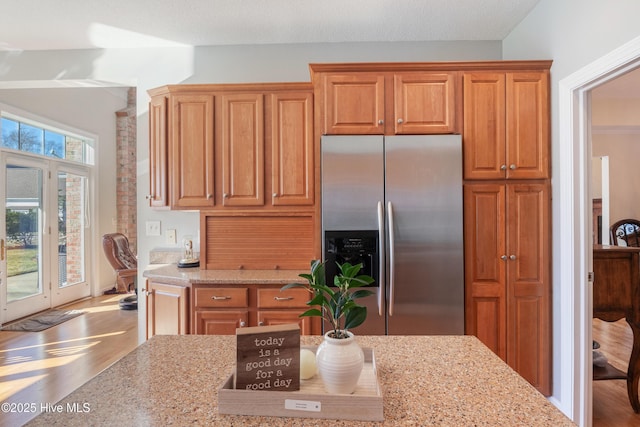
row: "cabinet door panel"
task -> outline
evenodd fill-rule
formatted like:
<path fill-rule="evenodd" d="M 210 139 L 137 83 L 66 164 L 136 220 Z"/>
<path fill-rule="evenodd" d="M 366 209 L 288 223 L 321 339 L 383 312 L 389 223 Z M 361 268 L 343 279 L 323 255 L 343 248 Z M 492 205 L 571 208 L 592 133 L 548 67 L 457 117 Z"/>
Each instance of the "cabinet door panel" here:
<path fill-rule="evenodd" d="M 514 179 L 524 179 L 549 178 L 549 121 L 548 74 L 540 72 L 541 73 L 507 73 L 506 78 L 506 148 L 507 152 L 506 156 L 508 164 L 507 178 Z"/>
<path fill-rule="evenodd" d="M 465 264 L 466 300 L 466 333 L 475 335 L 498 355 L 506 361 L 506 297 L 505 293 L 506 263 L 503 257 L 506 253 L 505 224 L 505 186 L 497 184 L 469 184 L 464 186 Z"/>
<path fill-rule="evenodd" d="M 209 95 L 176 95 L 171 97 L 172 103 L 172 137 L 171 141 L 172 183 L 172 208 L 188 208 L 213 206 L 214 164 L 213 97 Z"/>
<path fill-rule="evenodd" d="M 507 228 L 509 257 L 507 275 L 507 288 L 508 326 L 507 345 L 508 363 L 544 394 L 548 395 L 551 391 L 550 382 L 551 339 L 550 316 L 550 237 L 549 186 L 545 183 L 507 185 Z"/>
<path fill-rule="evenodd" d="M 235 94 L 222 96 L 222 174 L 223 206 L 259 206 L 264 205 L 264 105 L 263 94 Z"/>
<path fill-rule="evenodd" d="M 313 105 L 313 93 L 286 93 L 271 95 L 272 121 L 272 154 L 271 158 L 272 202 L 273 206 L 288 205 L 312 205 L 314 194 Z"/>
<path fill-rule="evenodd" d="M 167 103 L 168 101 L 166 96 L 157 96 L 152 98 L 149 104 L 149 165 L 150 185 L 149 202 L 151 207 L 165 207 L 169 205 L 168 196 L 168 163 L 167 154 L 168 150 L 167 125 Z"/>
<path fill-rule="evenodd" d="M 196 310 L 194 313 L 194 333 L 208 335 L 236 335 L 236 328 L 248 326 L 248 311 L 244 310 L 230 311 L 222 311 L 212 310 L 208 311 L 202 310 Z"/>
<path fill-rule="evenodd" d="M 384 76 L 380 74 L 368 73 L 356 73 L 343 75 L 326 75 L 325 80 L 325 113 L 324 134 L 384 134 Z"/>
<path fill-rule="evenodd" d="M 505 157 L 505 75 L 501 73 L 471 73 L 464 76 L 464 124 L 463 129 L 464 175 L 465 179 L 500 179 L 505 177 L 506 162 Z"/>
<path fill-rule="evenodd" d="M 404 73 L 394 75 L 394 125 L 396 134 L 419 134 L 452 133 L 455 128 L 455 73 Z"/>
<path fill-rule="evenodd" d="M 189 332 L 188 319 L 187 288 L 181 286 L 150 282 L 148 285 L 149 292 L 147 296 L 147 337 L 149 338 L 155 335 L 167 335 L 186 334 Z"/>

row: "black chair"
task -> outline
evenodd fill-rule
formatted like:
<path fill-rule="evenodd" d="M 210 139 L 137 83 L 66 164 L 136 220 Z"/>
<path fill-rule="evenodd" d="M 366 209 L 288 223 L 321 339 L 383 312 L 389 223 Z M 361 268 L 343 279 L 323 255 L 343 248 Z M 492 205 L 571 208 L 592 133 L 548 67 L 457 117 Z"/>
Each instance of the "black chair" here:
<path fill-rule="evenodd" d="M 615 222 L 610 228 L 610 235 L 611 245 L 635 247 L 640 247 L 640 221 L 633 219 L 625 219 Z"/>

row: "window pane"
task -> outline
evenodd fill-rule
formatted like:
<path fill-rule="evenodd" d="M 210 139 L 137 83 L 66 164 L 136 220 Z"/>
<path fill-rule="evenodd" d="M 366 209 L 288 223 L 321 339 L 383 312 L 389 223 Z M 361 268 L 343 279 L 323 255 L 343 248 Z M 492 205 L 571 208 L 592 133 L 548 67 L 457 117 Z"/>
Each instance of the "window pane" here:
<path fill-rule="evenodd" d="M 2 130 L 1 139 L 0 145 L 7 148 L 15 149 L 19 149 L 19 131 L 18 133 L 19 126 L 18 122 L 6 118 L 2 118 L 0 124 Z"/>
<path fill-rule="evenodd" d="M 66 138 L 66 142 L 65 146 L 66 150 L 66 159 L 78 162 L 83 162 L 83 150 L 84 142 L 80 139 L 67 136 Z"/>
<path fill-rule="evenodd" d="M 44 130 L 44 138 L 45 142 L 44 153 L 46 156 L 58 158 L 65 158 L 65 143 L 64 145 L 65 136 L 61 134 L 47 130 Z"/>
<path fill-rule="evenodd" d="M 85 281 L 84 259 L 85 247 L 85 214 L 84 210 L 85 200 L 86 178 L 82 176 L 60 172 L 58 176 L 58 255 L 59 275 L 58 286 L 62 287 Z"/>
<path fill-rule="evenodd" d="M 20 144 L 20 150 L 23 151 L 39 154 L 43 154 L 44 129 L 22 123 L 20 123 L 20 130 L 19 134 Z"/>
<path fill-rule="evenodd" d="M 12 302 L 24 298 L 42 293 L 42 283 L 40 271 L 41 249 L 41 233 L 42 193 L 43 173 L 42 169 L 8 165 L 6 172 L 6 225 L 7 247 L 7 302 Z"/>
<path fill-rule="evenodd" d="M 4 147 L 54 158 L 64 159 L 83 164 L 95 165 L 95 154 L 92 146 L 95 141 L 83 137 L 73 136 L 46 128 L 42 126 L 27 124 L 19 120 L 15 120 L 5 117 L 0 117 L 0 148 Z"/>

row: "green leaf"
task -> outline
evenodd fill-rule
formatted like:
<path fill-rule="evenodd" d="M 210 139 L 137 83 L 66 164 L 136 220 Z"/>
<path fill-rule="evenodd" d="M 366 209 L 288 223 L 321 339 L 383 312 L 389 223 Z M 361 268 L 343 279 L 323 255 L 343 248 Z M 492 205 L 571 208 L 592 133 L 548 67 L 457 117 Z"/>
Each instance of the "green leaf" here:
<path fill-rule="evenodd" d="M 349 311 L 345 317 L 345 324 L 344 328 L 345 330 L 354 328 L 362 324 L 366 319 L 367 311 L 366 307 L 360 306 L 355 306 Z"/>
<path fill-rule="evenodd" d="M 281 287 L 281 291 L 286 290 L 292 288 L 308 288 L 308 285 L 300 283 L 290 283 Z"/>
<path fill-rule="evenodd" d="M 355 300 L 361 298 L 375 294 L 375 292 L 368 290 L 359 290 L 352 293 L 351 298 Z"/>

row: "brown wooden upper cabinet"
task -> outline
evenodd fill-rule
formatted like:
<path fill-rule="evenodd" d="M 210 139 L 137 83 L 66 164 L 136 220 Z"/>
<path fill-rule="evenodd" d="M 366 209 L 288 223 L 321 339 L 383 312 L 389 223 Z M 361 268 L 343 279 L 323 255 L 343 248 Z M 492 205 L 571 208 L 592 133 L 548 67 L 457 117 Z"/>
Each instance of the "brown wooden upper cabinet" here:
<path fill-rule="evenodd" d="M 277 206 L 310 206 L 314 204 L 314 183 L 313 96 L 312 91 L 297 91 L 299 92 L 274 93 L 270 95 L 271 101 L 271 173 L 272 205 Z"/>
<path fill-rule="evenodd" d="M 549 132 L 549 71 L 545 70 L 526 72 L 467 72 L 464 76 L 464 124 L 463 129 L 464 179 L 534 179 L 550 177 Z"/>
<path fill-rule="evenodd" d="M 222 202 L 224 206 L 264 206 L 264 172 L 265 168 L 264 159 L 265 144 L 264 125 L 264 95 L 260 93 L 242 93 L 221 95 L 222 137 Z"/>
<path fill-rule="evenodd" d="M 212 207 L 214 202 L 214 97 L 210 94 L 178 94 L 169 97 L 171 108 L 170 139 L 169 139 L 171 207 L 191 209 L 202 207 Z"/>
<path fill-rule="evenodd" d="M 262 84 L 211 85 L 174 85 L 150 90 L 149 118 L 150 156 L 150 193 L 147 197 L 154 208 L 193 209 L 266 208 L 292 206 L 314 206 L 313 90 L 310 83 L 267 83 Z"/>
<path fill-rule="evenodd" d="M 427 134 L 454 133 L 456 129 L 456 85 L 458 78 L 458 72 L 427 72 L 382 73 L 378 72 L 326 73 L 324 77 L 324 115 L 323 134 Z"/>
<path fill-rule="evenodd" d="M 168 98 L 165 95 L 153 97 L 149 103 L 149 149 L 150 167 L 149 171 L 150 177 L 150 191 L 147 198 L 151 207 L 158 208 L 166 207 L 169 205 L 168 182 L 168 163 L 167 110 Z"/>

